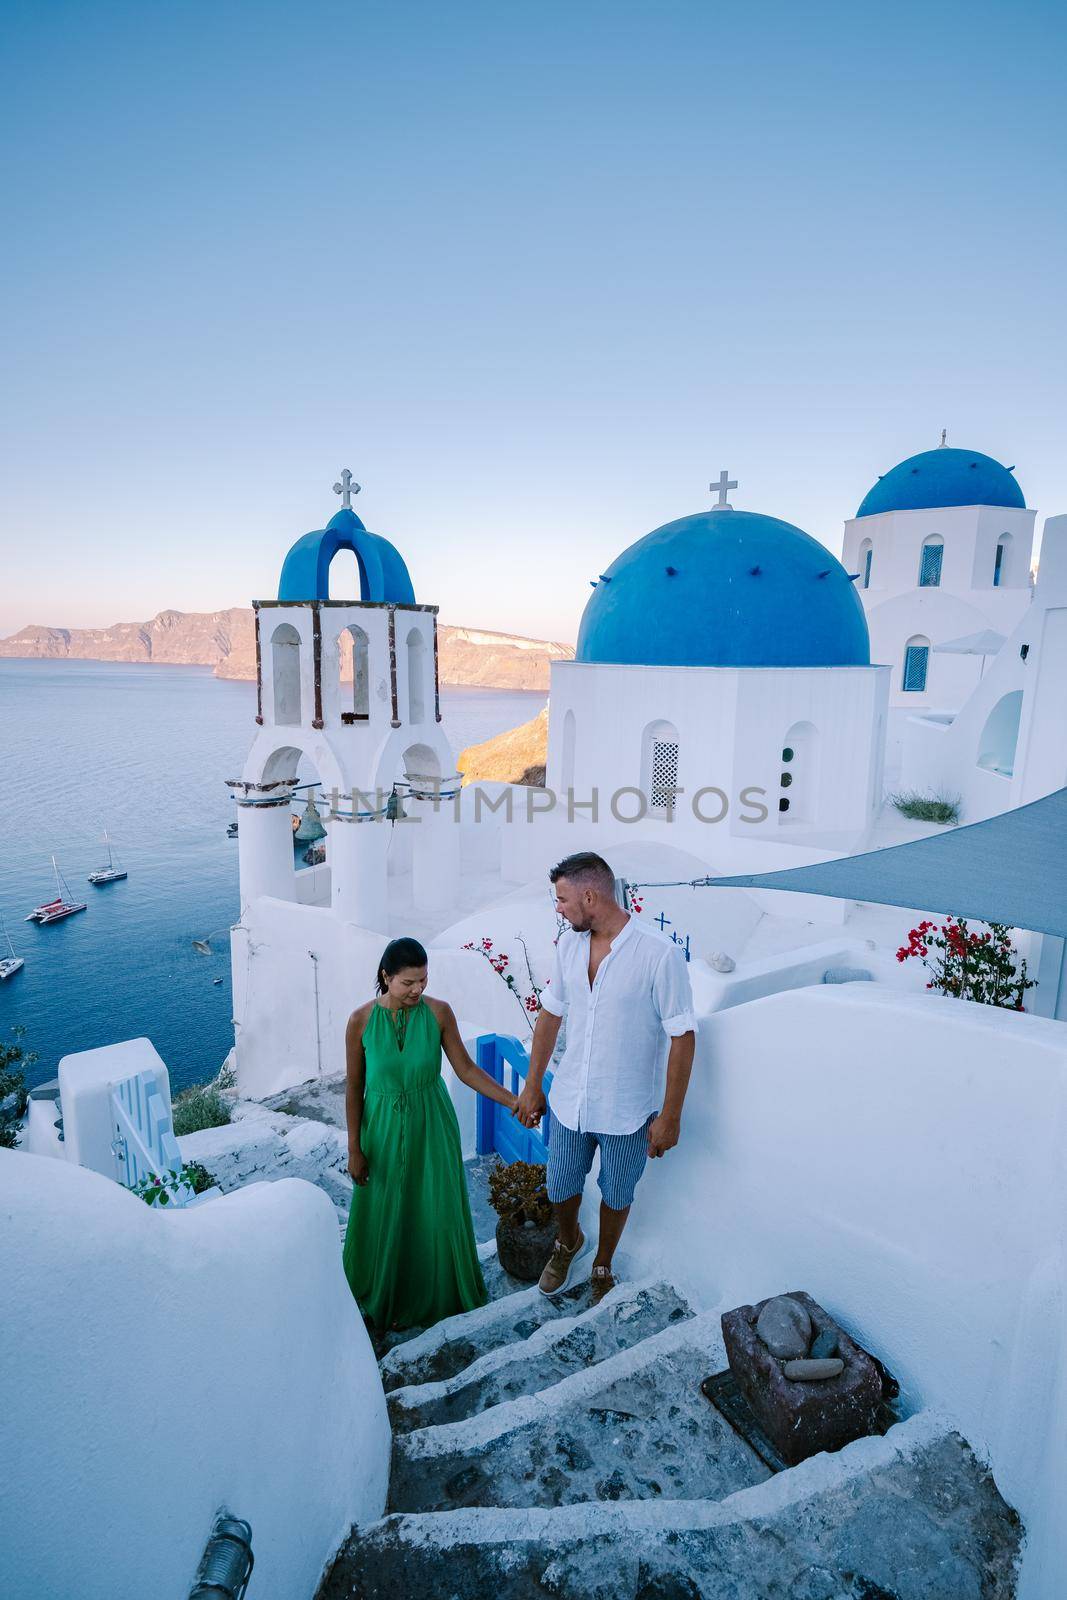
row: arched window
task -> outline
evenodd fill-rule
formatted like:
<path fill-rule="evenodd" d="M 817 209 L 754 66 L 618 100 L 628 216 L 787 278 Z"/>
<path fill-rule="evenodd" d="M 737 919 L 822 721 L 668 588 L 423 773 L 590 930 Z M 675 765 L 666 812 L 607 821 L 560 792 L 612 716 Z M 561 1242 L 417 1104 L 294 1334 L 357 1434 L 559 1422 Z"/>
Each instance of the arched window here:
<path fill-rule="evenodd" d="M 352 625 L 348 630 L 352 638 L 353 674 L 353 713 L 361 719 L 369 717 L 369 639 L 365 631 L 357 625 Z"/>
<path fill-rule="evenodd" d="M 301 725 L 300 636 L 296 628 L 286 622 L 275 627 L 271 638 L 274 722 L 285 725 Z"/>
<path fill-rule="evenodd" d="M 1000 536 L 996 547 L 992 582 L 994 587 L 1004 586 L 1008 580 L 1008 571 L 1011 543 L 1011 534 L 1005 533 Z"/>
<path fill-rule="evenodd" d="M 424 638 L 417 628 L 412 627 L 407 636 L 408 717 L 411 723 L 421 723 L 425 717 L 425 660 L 426 650 Z"/>
<path fill-rule="evenodd" d="M 561 775 L 561 787 L 563 791 L 573 788 L 574 780 L 576 733 L 576 721 L 574 711 L 568 708 L 564 718 L 562 746 Z"/>
<path fill-rule="evenodd" d="M 810 822 L 815 820 L 815 809 L 818 790 L 818 731 L 810 721 L 801 721 L 791 726 L 785 735 L 781 750 L 779 817 L 782 822 Z"/>
<path fill-rule="evenodd" d="M 935 587 L 940 585 L 943 559 L 943 540 L 935 534 L 924 541 L 922 548 L 918 583 L 920 587 Z"/>
<path fill-rule="evenodd" d="M 903 691 L 925 693 L 930 649 L 930 640 L 921 636 L 913 636 L 905 645 L 901 686 Z"/>
<path fill-rule="evenodd" d="M 674 809 L 678 779 L 679 751 L 678 733 L 673 725 L 665 721 L 657 721 L 647 726 L 642 737 L 642 792 L 647 796 L 650 814 L 662 816 L 669 815 Z"/>
<path fill-rule="evenodd" d="M 859 552 L 860 582 L 863 589 L 869 589 L 871 584 L 871 577 L 873 558 L 873 545 L 871 539 L 864 539 L 860 545 Z"/>
<path fill-rule="evenodd" d="M 1016 690 L 1003 695 L 995 704 L 986 720 L 979 742 L 977 765 L 1005 777 L 1013 776 L 1023 698 L 1023 690 Z"/>

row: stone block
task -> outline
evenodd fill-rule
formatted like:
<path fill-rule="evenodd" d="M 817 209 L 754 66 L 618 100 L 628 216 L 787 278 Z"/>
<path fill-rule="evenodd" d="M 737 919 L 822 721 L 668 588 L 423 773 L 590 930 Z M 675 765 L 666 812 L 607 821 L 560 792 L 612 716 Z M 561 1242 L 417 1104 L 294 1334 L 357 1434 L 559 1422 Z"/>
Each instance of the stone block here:
<path fill-rule="evenodd" d="M 790 1291 L 790 1297 L 808 1310 L 816 1339 L 832 1332 L 837 1338 L 837 1354 L 845 1364 L 841 1375 L 814 1382 L 791 1381 L 784 1375 L 782 1362 L 772 1354 L 756 1333 L 756 1323 L 767 1301 L 739 1307 L 722 1315 L 722 1329 L 730 1368 L 762 1431 L 790 1467 L 818 1452 L 834 1450 L 875 1431 L 876 1414 L 883 1397 L 882 1375 L 873 1359 L 847 1336 L 815 1301 L 803 1291 Z"/>

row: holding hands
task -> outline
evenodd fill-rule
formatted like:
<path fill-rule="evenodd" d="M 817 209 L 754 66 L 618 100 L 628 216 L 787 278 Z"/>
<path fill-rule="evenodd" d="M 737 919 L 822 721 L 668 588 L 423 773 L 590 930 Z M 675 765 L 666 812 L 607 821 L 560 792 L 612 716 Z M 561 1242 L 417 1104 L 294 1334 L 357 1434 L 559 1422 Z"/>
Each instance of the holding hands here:
<path fill-rule="evenodd" d="M 533 1087 L 527 1082 L 517 1099 L 512 1113 L 522 1125 L 528 1128 L 536 1128 L 547 1108 L 547 1103 L 541 1090 Z"/>

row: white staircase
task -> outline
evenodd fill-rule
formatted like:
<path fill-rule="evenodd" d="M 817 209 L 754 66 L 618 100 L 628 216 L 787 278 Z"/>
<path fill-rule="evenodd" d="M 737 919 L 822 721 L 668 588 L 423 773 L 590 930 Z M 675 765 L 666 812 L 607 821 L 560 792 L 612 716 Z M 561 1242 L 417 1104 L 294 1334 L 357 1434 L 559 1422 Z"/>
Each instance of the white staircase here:
<path fill-rule="evenodd" d="M 925 1412 L 843 1450 L 775 1475 L 702 1395 L 700 1380 L 726 1366 L 717 1310 L 697 1312 L 671 1284 L 651 1281 L 620 1285 L 592 1310 L 584 1284 L 550 1301 L 535 1288 L 513 1292 L 392 1348 L 380 1363 L 395 1431 L 389 1514 L 371 1527 L 353 1529 L 323 1581 L 316 1600 L 515 1600 L 804 1600 L 1011 1600 L 1021 1532 L 1017 1518 L 969 1447 L 946 1423 Z"/>

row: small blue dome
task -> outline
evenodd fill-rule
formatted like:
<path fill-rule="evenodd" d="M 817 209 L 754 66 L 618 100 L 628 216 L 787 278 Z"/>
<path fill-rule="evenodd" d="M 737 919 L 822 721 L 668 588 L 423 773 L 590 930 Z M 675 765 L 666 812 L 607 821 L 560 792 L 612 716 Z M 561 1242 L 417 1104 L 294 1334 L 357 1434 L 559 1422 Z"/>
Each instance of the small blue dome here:
<path fill-rule="evenodd" d="M 856 515 L 862 517 L 893 511 L 969 505 L 998 506 L 1025 509 L 1025 498 L 1011 470 L 984 454 L 944 446 L 917 455 L 902 462 L 881 477 L 864 498 Z"/>
<path fill-rule="evenodd" d="M 578 632 L 577 661 L 647 665 L 740 667 L 867 666 L 870 662 L 868 629 L 862 604 L 843 566 L 824 546 L 792 524 L 754 513 L 723 508 L 689 516 L 657 528 L 624 551 L 602 574 L 586 606 Z"/>
<path fill-rule="evenodd" d="M 355 553 L 360 577 L 360 600 L 366 602 L 386 602 L 410 605 L 415 603 L 414 591 L 405 562 L 394 546 L 385 538 L 367 531 L 359 517 L 350 509 L 342 509 L 333 516 L 325 529 L 311 532 L 298 539 L 285 558 L 279 583 L 279 601 L 311 601 L 329 599 L 328 577 L 330 564 L 339 550 L 346 549 Z"/>

